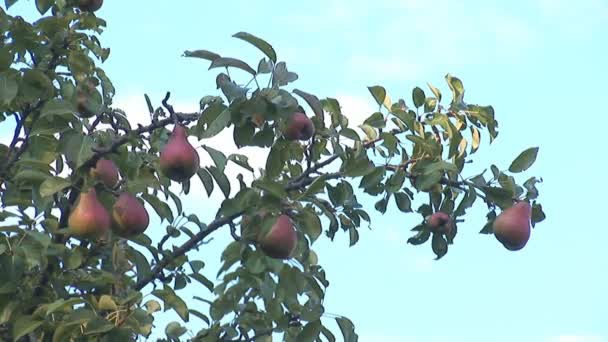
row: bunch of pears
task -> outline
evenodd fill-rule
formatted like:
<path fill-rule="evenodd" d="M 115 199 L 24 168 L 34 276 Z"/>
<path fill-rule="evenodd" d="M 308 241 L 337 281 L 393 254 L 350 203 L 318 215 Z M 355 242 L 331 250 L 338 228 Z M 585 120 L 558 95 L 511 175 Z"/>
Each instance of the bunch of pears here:
<path fill-rule="evenodd" d="M 495 219 L 492 225 L 494 237 L 508 250 L 515 251 L 523 249 L 529 240 L 531 235 L 531 225 L 532 207 L 527 201 L 519 201 L 510 207 L 503 210 Z M 436 212 L 426 218 L 426 223 L 432 232 L 436 233 L 451 234 L 455 223 L 449 215 L 443 212 Z"/>

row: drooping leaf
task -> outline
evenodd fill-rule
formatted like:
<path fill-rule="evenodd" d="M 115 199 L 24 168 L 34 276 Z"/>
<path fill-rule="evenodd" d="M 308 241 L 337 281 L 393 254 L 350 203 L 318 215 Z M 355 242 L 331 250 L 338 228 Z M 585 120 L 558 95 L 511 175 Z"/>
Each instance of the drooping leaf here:
<path fill-rule="evenodd" d="M 225 57 L 218 57 L 213 60 L 209 68 L 210 69 L 221 67 L 233 67 L 247 72 L 254 76 L 256 75 L 256 70 L 254 69 L 245 62 L 241 60 L 235 58 Z"/>
<path fill-rule="evenodd" d="M 510 172 L 516 173 L 524 171 L 531 167 L 536 160 L 539 149 L 538 147 L 534 147 L 525 150 L 512 162 L 509 168 Z"/>
<path fill-rule="evenodd" d="M 269 43 L 262 39 L 258 37 L 248 33 L 244 32 L 239 32 L 235 34 L 234 33 L 233 37 L 241 39 L 253 45 L 260 50 L 271 60 L 276 63 L 277 59 L 276 53 L 273 47 Z"/>

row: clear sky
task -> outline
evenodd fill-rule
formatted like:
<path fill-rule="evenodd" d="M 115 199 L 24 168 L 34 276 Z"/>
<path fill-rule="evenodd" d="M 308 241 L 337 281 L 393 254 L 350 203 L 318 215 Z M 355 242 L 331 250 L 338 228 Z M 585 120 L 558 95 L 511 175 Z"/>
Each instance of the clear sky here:
<path fill-rule="evenodd" d="M 608 47 L 608 0 L 451 1 L 394 0 L 360 1 L 337 0 L 319 1 L 107 1 L 98 13 L 109 22 L 101 41 L 113 50 L 104 67 L 117 88 L 117 100 L 135 121 L 146 117 L 142 93 L 147 92 L 158 105 L 165 91 L 171 90 L 177 109 L 193 109 L 202 95 L 215 94 L 215 71 L 207 71 L 207 61 L 179 57 L 184 50 L 208 49 L 227 56 L 241 57 L 255 66 L 261 55 L 247 44 L 229 36 L 239 31 L 247 31 L 270 41 L 291 70 L 300 74 L 295 86 L 323 97 L 339 97 L 347 114 L 356 122 L 369 115 L 375 106 L 365 86 L 384 84 L 393 98 L 403 97 L 411 103 L 411 88 L 431 83 L 448 93 L 443 77 L 448 72 L 464 80 L 467 102 L 493 105 L 500 125 L 498 139 L 489 147 L 486 140 L 464 176 L 472 175 L 493 163 L 504 170 L 525 147 L 540 146 L 537 163 L 517 180 L 522 182 L 530 176 L 542 176 L 540 199 L 548 218 L 536 227 L 526 248 L 516 253 L 505 250 L 492 236 L 477 234 L 486 219 L 480 202 L 470 212 L 447 256 L 436 262 L 429 245 L 415 247 L 405 244 L 411 227 L 419 222 L 420 216 L 400 214 L 393 205 L 384 216 L 374 211 L 370 197 L 359 197 L 373 214 L 372 230 L 362 228 L 360 244 L 348 249 L 347 236 L 339 235 L 332 244 L 324 238 L 314 246 L 331 282 L 325 304 L 328 313 L 348 315 L 354 322 L 361 341 L 511 341 L 592 342 L 608 341 L 608 259 L 605 244 L 608 239 L 608 224 L 604 221 L 605 137 L 608 120 L 604 105 Z M 214 276 L 221 247 L 230 239 L 226 230 L 217 233 L 213 242 L 203 247 L 199 255 L 207 264 L 207 275 Z M 209 219 L 215 212 L 219 197 L 205 199 L 200 189 L 186 199 L 187 210 Z M 27 15 L 33 3 L 23 1 L 8 13 Z M 196 286 L 179 294 L 186 298 L 207 293 Z M 0 134 L 5 141 L 10 133 L 9 124 L 1 123 Z M 157 224 L 148 230 L 157 239 L 165 228 Z M 163 322 L 177 318 L 171 313 L 158 318 Z M 201 322 L 193 318 L 189 326 L 196 331 Z M 224 135 L 213 142 L 226 146 Z"/>

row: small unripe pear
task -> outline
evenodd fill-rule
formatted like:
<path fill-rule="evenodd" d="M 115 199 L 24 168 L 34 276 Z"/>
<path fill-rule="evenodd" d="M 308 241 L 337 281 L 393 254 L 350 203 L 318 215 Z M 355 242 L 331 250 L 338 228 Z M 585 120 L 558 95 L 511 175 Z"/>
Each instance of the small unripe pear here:
<path fill-rule="evenodd" d="M 198 170 L 200 166 L 199 156 L 195 148 L 188 142 L 186 129 L 182 126 L 178 124 L 174 128 L 167 143 L 164 147 L 160 154 L 160 164 L 161 172 L 171 180 L 179 182 L 183 182 L 191 178 Z"/>
<path fill-rule="evenodd" d="M 134 236 L 143 233 L 147 228 L 149 224 L 149 215 L 142 203 L 132 194 L 128 192 L 122 192 L 113 206 L 112 215 L 113 222 L 112 227 L 117 234 L 127 237 Z"/>
<path fill-rule="evenodd" d="M 522 249 L 529 240 L 531 232 L 531 219 L 532 209 L 529 203 L 522 201 L 502 211 L 496 218 L 493 225 L 494 234 L 498 241 L 502 243 L 507 250 L 516 251 Z"/>
<path fill-rule="evenodd" d="M 110 226 L 110 217 L 107 211 L 97 198 L 95 189 L 91 187 L 88 191 L 82 192 L 79 196 L 76 206 L 73 208 L 68 220 L 68 226 L 73 234 L 81 236 L 87 236 L 92 235 L 97 236 L 101 236 L 109 230 Z"/>
<path fill-rule="evenodd" d="M 287 140 L 300 140 L 305 141 L 310 139 L 313 135 L 315 131 L 314 125 L 311 119 L 305 114 L 300 112 L 295 112 L 289 119 L 284 129 L 283 134 Z"/>
<path fill-rule="evenodd" d="M 426 218 L 427 224 L 432 231 L 437 233 L 441 233 L 448 234 L 452 231 L 453 225 L 453 221 L 449 215 L 443 212 L 436 212 Z"/>
<path fill-rule="evenodd" d="M 119 173 L 118 169 L 115 164 L 112 160 L 104 159 L 99 159 L 96 164 L 95 168 L 92 168 L 90 172 L 93 177 L 99 180 L 104 183 L 107 187 L 112 188 L 116 185 L 119 179 Z"/>
<path fill-rule="evenodd" d="M 293 221 L 291 219 L 288 215 L 283 214 L 278 217 L 276 221 L 266 235 L 260 238 L 258 242 L 263 252 L 270 257 L 278 259 L 289 259 L 296 248 L 297 242 L 297 233 L 294 227 Z"/>
<path fill-rule="evenodd" d="M 81 11 L 94 12 L 100 9 L 103 4 L 103 0 L 79 0 L 78 3 L 78 7 L 79 7 Z"/>

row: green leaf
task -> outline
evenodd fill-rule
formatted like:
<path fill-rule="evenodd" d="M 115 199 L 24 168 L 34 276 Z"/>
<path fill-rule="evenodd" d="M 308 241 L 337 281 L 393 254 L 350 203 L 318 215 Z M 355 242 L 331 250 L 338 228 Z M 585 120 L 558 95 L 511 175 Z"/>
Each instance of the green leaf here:
<path fill-rule="evenodd" d="M 424 112 L 427 113 L 432 112 L 436 109 L 437 105 L 437 99 L 433 97 L 428 97 L 425 99 L 424 108 Z"/>
<path fill-rule="evenodd" d="M 251 172 L 254 172 L 253 168 L 249 165 L 248 158 L 247 156 L 239 154 L 232 154 L 228 156 L 228 160 L 229 160 Z"/>
<path fill-rule="evenodd" d="M 356 131 L 350 128 L 344 128 L 338 133 L 341 135 L 352 140 L 357 141 L 361 141 L 360 137 L 359 136 Z"/>
<path fill-rule="evenodd" d="M 47 179 L 41 183 L 39 191 L 41 197 L 45 197 L 50 196 L 72 185 L 70 181 L 60 177 L 47 178 Z"/>
<path fill-rule="evenodd" d="M 209 291 L 213 291 L 214 287 L 214 286 L 213 282 L 212 282 L 204 276 L 199 273 L 193 273 L 187 276 L 189 277 L 196 280 L 197 281 L 207 288 Z"/>
<path fill-rule="evenodd" d="M 432 84 L 428 83 L 427 84 L 427 85 L 431 90 L 435 96 L 438 100 L 440 102 L 442 98 L 442 95 L 439 89 L 433 86 Z"/>
<path fill-rule="evenodd" d="M 227 198 L 229 197 L 231 188 L 230 183 L 228 179 L 224 173 L 220 171 L 215 167 L 210 165 L 207 169 L 217 183 L 225 197 Z"/>
<path fill-rule="evenodd" d="M 186 328 L 182 326 L 177 322 L 171 322 L 166 326 L 165 331 L 165 333 L 168 337 L 173 339 L 177 339 L 187 332 L 187 328 Z"/>
<path fill-rule="evenodd" d="M 480 132 L 475 126 L 471 125 L 470 127 L 472 138 L 471 154 L 475 153 L 478 149 L 480 145 Z"/>
<path fill-rule="evenodd" d="M 452 102 L 453 105 L 458 105 L 462 103 L 463 102 L 464 94 L 464 88 L 463 84 L 461 80 L 448 74 L 445 77 L 445 78 L 451 90 L 453 95 Z"/>
<path fill-rule="evenodd" d="M 198 136 L 199 139 L 203 139 L 210 138 L 218 134 L 226 127 L 227 127 L 230 122 L 231 116 L 230 109 L 226 108 L 212 121 L 209 124 L 205 130 L 200 134 Z"/>
<path fill-rule="evenodd" d="M 320 320 L 315 320 L 306 324 L 296 339 L 296 342 L 314 342 L 318 337 L 321 331 L 322 324 Z"/>
<path fill-rule="evenodd" d="M 533 148 L 530 148 L 522 152 L 512 163 L 509 168 L 509 171 L 515 173 L 521 172 L 526 170 L 533 165 L 537 157 L 537 154 L 539 150 L 538 146 Z"/>
<path fill-rule="evenodd" d="M 161 290 L 156 290 L 152 291 L 152 294 L 162 300 L 165 304 L 165 312 L 168 308 L 172 308 L 186 323 L 189 319 L 189 312 L 186 304 L 179 296 L 178 297 L 170 286 L 164 285 L 164 288 Z"/>
<path fill-rule="evenodd" d="M 84 335 L 96 335 L 106 333 L 115 328 L 114 323 L 113 323 L 101 317 L 94 317 L 87 322 L 85 332 L 84 330 Z"/>
<path fill-rule="evenodd" d="M 208 60 L 212 62 L 216 59 L 222 57 L 218 54 L 205 50 L 195 50 L 193 51 L 185 51 L 184 54 L 185 57 L 191 57 L 204 59 Z"/>
<path fill-rule="evenodd" d="M 54 2 L 54 0 L 36 0 L 36 7 L 40 14 L 44 14 L 50 9 Z"/>
<path fill-rule="evenodd" d="M 440 161 L 434 162 L 428 165 L 423 169 L 424 174 L 429 174 L 437 172 L 443 172 L 447 171 L 458 172 L 458 168 L 456 165 L 446 161 L 442 160 Z"/>
<path fill-rule="evenodd" d="M 445 239 L 442 234 L 433 234 L 432 241 L 432 249 L 433 251 L 436 255 L 436 260 L 440 259 L 447 253 L 448 249 L 448 245 L 446 240 Z"/>
<path fill-rule="evenodd" d="M 296 73 L 288 71 L 285 61 L 277 63 L 273 72 L 272 82 L 273 86 L 283 86 L 288 84 L 298 79 L 298 75 Z"/>
<path fill-rule="evenodd" d="M 318 117 L 323 123 L 324 115 L 323 108 L 321 103 L 317 96 L 308 93 L 298 89 L 294 89 L 293 92 L 303 98 L 308 105 L 310 106 L 314 113 L 316 117 Z"/>
<path fill-rule="evenodd" d="M 235 58 L 225 57 L 218 57 L 213 60 L 209 68 L 210 69 L 222 67 L 233 67 L 247 72 L 254 76 L 256 75 L 256 71 L 244 61 Z"/>
<path fill-rule="evenodd" d="M 66 307 L 70 307 L 71 308 L 75 305 L 85 303 L 84 299 L 78 298 L 72 298 L 68 300 L 60 299 L 48 305 L 46 310 L 46 314 L 47 316 L 52 314 L 57 311 Z"/>
<path fill-rule="evenodd" d="M 355 332 L 354 327 L 352 321 L 345 317 L 335 317 L 336 321 L 340 329 L 343 336 L 343 341 L 346 342 L 357 342 L 358 340 L 358 336 Z"/>
<path fill-rule="evenodd" d="M 324 189 L 326 185 L 327 177 L 326 175 L 322 175 L 318 177 L 316 177 L 316 178 L 306 189 L 304 193 L 303 193 L 301 197 L 303 198 L 307 196 L 313 195 L 320 192 Z"/>
<path fill-rule="evenodd" d="M 83 137 L 77 153 L 76 162 L 76 168 L 80 167 L 93 157 L 94 153 L 93 149 L 94 145 L 93 137 L 87 135 Z"/>
<path fill-rule="evenodd" d="M 395 201 L 397 206 L 400 211 L 405 212 L 412 212 L 411 205 L 411 201 L 409 197 L 403 192 L 399 192 L 394 194 Z"/>
<path fill-rule="evenodd" d="M 546 217 L 546 216 L 542 209 L 542 205 L 538 203 L 534 203 L 532 206 L 532 219 L 531 217 L 532 226 L 534 227 L 536 223 L 543 221 Z"/>
<path fill-rule="evenodd" d="M 319 217 L 312 211 L 307 210 L 303 210 L 299 216 L 303 224 L 301 226 L 303 230 L 310 239 L 311 243 L 314 243 L 321 234 L 322 230 L 321 222 Z"/>
<path fill-rule="evenodd" d="M 252 186 L 260 189 L 280 199 L 287 198 L 287 194 L 284 189 L 280 184 L 271 181 L 263 180 L 257 180 L 252 183 Z"/>
<path fill-rule="evenodd" d="M 2 72 L 0 75 L 0 105 L 7 105 L 11 103 L 13 99 L 17 96 L 19 87 L 18 80 L 17 81 L 18 74 L 11 72 Z"/>
<path fill-rule="evenodd" d="M 227 162 L 227 158 L 226 157 L 222 152 L 215 149 L 209 146 L 203 145 L 202 147 L 207 151 L 214 162 L 219 171 L 223 172 L 225 168 Z"/>
<path fill-rule="evenodd" d="M 42 320 L 38 320 L 33 318 L 33 316 L 22 316 L 17 318 L 13 325 L 13 337 L 14 341 L 18 341 L 22 337 L 32 332 L 42 325 L 45 322 Z"/>
<path fill-rule="evenodd" d="M 359 234 L 356 228 L 352 227 L 350 227 L 349 230 L 349 246 L 353 246 L 358 242 L 359 238 Z"/>
<path fill-rule="evenodd" d="M 407 243 L 414 245 L 420 245 L 424 243 L 429 239 L 431 234 L 429 230 L 427 229 L 422 229 L 421 231 L 420 229 L 416 235 L 409 238 L 408 237 Z M 424 226 L 416 226 L 415 229 L 423 227 Z"/>
<path fill-rule="evenodd" d="M 174 220 L 173 214 L 168 204 L 162 201 L 157 197 L 146 193 L 142 194 L 142 198 L 148 202 L 159 216 L 161 218 L 161 222 L 166 219 L 169 222 L 173 222 Z"/>
<path fill-rule="evenodd" d="M 197 172 L 197 174 L 204 186 L 208 196 L 212 194 L 214 186 L 212 175 L 204 168 L 200 168 Z"/>
<path fill-rule="evenodd" d="M 412 95 L 414 106 L 417 108 L 421 107 L 425 102 L 426 97 L 424 92 L 421 88 L 417 87 L 416 86 L 413 90 Z"/>
<path fill-rule="evenodd" d="M 241 39 L 253 45 L 260 50 L 271 60 L 276 63 L 277 59 L 276 52 L 270 44 L 264 40 L 251 34 L 244 32 L 239 32 L 235 34 L 234 33 L 233 37 Z"/>
<path fill-rule="evenodd" d="M 369 140 L 373 140 L 377 138 L 378 136 L 378 132 L 372 126 L 365 124 L 358 125 L 364 132 Z"/>
<path fill-rule="evenodd" d="M 369 117 L 364 121 L 364 124 L 377 128 L 384 128 L 386 125 L 385 119 L 383 114 L 379 112 L 375 112 Z"/>
<path fill-rule="evenodd" d="M 385 88 L 381 86 L 370 86 L 372 87 L 368 87 L 368 89 L 376 101 L 379 106 L 385 105 L 385 109 L 386 108 L 390 110 L 391 106 L 391 101 L 389 96 L 388 96 Z"/>

